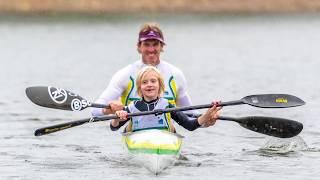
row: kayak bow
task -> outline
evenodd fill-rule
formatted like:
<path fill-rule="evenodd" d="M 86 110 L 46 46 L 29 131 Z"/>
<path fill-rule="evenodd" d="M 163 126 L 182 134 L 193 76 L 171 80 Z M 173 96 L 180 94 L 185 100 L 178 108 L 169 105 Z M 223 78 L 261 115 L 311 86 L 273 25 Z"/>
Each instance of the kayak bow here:
<path fill-rule="evenodd" d="M 152 173 L 157 174 L 163 170 L 174 164 L 174 162 L 179 158 L 182 142 L 183 136 L 166 131 L 162 130 L 153 129 L 149 130 L 143 130 L 135 132 L 129 133 L 123 133 L 123 141 L 124 145 L 133 161 L 136 162 L 151 171 Z"/>

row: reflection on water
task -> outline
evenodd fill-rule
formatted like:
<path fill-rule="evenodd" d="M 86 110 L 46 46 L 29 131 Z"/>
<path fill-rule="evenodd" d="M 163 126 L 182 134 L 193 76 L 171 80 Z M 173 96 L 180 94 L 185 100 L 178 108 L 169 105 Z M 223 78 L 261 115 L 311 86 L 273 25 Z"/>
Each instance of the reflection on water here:
<path fill-rule="evenodd" d="M 206 104 L 214 100 L 237 100 L 247 95 L 269 93 L 286 93 L 296 95 L 308 103 L 304 106 L 285 109 L 266 109 L 251 107 L 246 105 L 225 107 L 222 115 L 231 116 L 272 116 L 296 120 L 303 123 L 304 128 L 301 134 L 294 138 L 286 139 L 268 138 L 264 135 L 246 130 L 236 123 L 218 121 L 214 127 L 189 132 L 177 126 L 179 133 L 185 136 L 182 154 L 185 158 L 179 159 L 175 165 L 156 178 L 203 179 L 290 179 L 316 179 L 320 173 L 318 159 L 320 155 L 319 129 L 320 85 L 318 81 L 320 62 L 320 14 L 290 15 L 205 15 L 148 16 L 110 16 L 88 17 L 83 16 L 65 17 L 61 16 L 24 18 L 17 16 L 0 16 L 0 62 L 0 82 L 1 86 L 0 101 L 0 158 L 1 176 L 7 179 L 83 179 L 126 179 L 155 178 L 149 172 L 132 164 L 123 152 L 120 133 L 109 131 L 108 122 L 92 123 L 44 136 L 34 137 L 33 133 L 35 129 L 65 122 L 90 117 L 90 109 L 79 112 L 73 112 L 43 108 L 32 104 L 25 95 L 25 87 L 38 85 L 62 87 L 80 95 L 93 102 L 106 86 L 112 75 L 120 68 L 138 59 L 139 55 L 136 51 L 136 35 L 141 23 L 152 20 L 160 23 L 164 30 L 167 43 L 162 57 L 182 69 L 188 81 L 190 94 L 195 104 Z"/>

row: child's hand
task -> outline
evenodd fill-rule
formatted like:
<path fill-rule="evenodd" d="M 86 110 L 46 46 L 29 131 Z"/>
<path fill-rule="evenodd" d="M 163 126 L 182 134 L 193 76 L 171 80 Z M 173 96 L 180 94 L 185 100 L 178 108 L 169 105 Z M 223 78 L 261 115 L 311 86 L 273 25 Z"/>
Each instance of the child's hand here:
<path fill-rule="evenodd" d="M 213 106 L 207 110 L 207 112 L 202 115 L 198 118 L 198 121 L 201 126 L 206 127 L 213 126 L 218 118 L 219 116 L 219 111 L 223 108 L 218 104 L 221 102 L 212 102 Z"/>
<path fill-rule="evenodd" d="M 115 114 L 119 117 L 120 121 L 123 120 L 127 120 L 128 112 L 123 110 L 119 110 L 121 111 L 116 111 L 116 113 Z"/>
<path fill-rule="evenodd" d="M 114 114 L 116 111 L 123 110 L 123 106 L 124 107 L 120 101 L 112 101 L 107 104 L 111 107 L 109 108 L 104 108 L 102 112 L 104 112 L 102 113 L 106 115 L 109 114 Z"/>

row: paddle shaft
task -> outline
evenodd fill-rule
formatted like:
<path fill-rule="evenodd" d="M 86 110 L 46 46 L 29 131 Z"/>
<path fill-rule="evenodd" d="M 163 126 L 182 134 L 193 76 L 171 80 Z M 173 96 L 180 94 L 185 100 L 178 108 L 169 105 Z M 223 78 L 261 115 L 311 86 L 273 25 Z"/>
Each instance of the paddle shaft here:
<path fill-rule="evenodd" d="M 96 108 L 105 108 L 110 109 L 111 108 L 110 105 L 99 104 L 95 103 L 92 103 L 88 106 Z"/>
<path fill-rule="evenodd" d="M 43 128 L 36 130 L 35 135 L 37 136 L 47 134 L 66 129 L 84 124 L 90 122 L 106 121 L 107 120 L 116 119 L 119 117 L 115 115 L 106 115 L 104 116 L 88 118 L 80 120 L 74 121 L 69 122 L 51 126 Z M 185 107 L 175 108 L 159 109 L 155 111 L 147 111 L 143 112 L 131 113 L 128 114 L 128 118 L 136 116 L 140 116 L 154 114 L 160 114 L 175 111 L 184 111 L 196 109 L 200 109 L 212 107 L 212 104 L 206 104 L 204 105 L 191 106 Z"/>
<path fill-rule="evenodd" d="M 253 95 L 247 96 L 239 100 L 229 101 L 225 102 L 221 102 L 218 106 L 229 106 L 245 104 L 256 107 L 263 108 L 286 108 L 300 106 L 305 104 L 306 103 L 302 100 L 294 96 L 286 94 L 262 94 L 260 95 Z M 190 106 L 186 108 L 187 107 L 182 107 L 181 111 L 182 110 L 189 110 L 196 109 L 209 108 L 213 105 L 209 104 L 205 104 L 207 105 Z M 93 103 L 92 105 L 91 103 L 91 107 L 100 108 L 110 108 L 110 105 L 97 104 Z M 260 97 L 260 101 L 258 100 Z"/>
<path fill-rule="evenodd" d="M 36 130 L 35 132 L 35 136 L 39 136 L 48 134 L 63 130 L 78 126 L 88 123 L 95 122 L 105 121 L 119 118 L 115 115 L 107 115 L 109 116 L 96 117 L 88 118 L 80 120 L 73 121 L 65 123 L 55 125 L 42 128 Z M 235 118 L 227 117 L 220 116 L 218 119 L 238 122 Z M 135 113 L 130 113 L 127 115 L 131 117 L 136 116 L 141 116 L 141 114 Z M 145 113 L 144 115 L 146 115 Z"/>
<path fill-rule="evenodd" d="M 183 111 L 198 109 L 209 108 L 213 106 L 212 104 L 206 104 L 204 105 L 198 105 L 185 107 L 181 107 L 181 110 L 179 108 L 178 111 Z M 235 105 L 246 104 L 240 100 L 234 100 L 236 101 L 221 102 L 221 103 L 217 105 L 220 106 L 230 106 Z M 110 108 L 110 105 L 99 104 L 95 103 L 91 103 L 90 107 L 99 108 Z"/>
<path fill-rule="evenodd" d="M 246 104 L 240 100 L 235 100 L 237 101 L 233 101 L 223 102 L 217 106 L 230 106 L 235 105 Z M 101 108 L 105 108 L 109 109 L 111 108 L 110 105 L 101 104 L 95 103 L 89 103 L 88 107 Z M 184 111 L 195 109 L 209 108 L 212 107 L 212 104 L 207 104 L 205 105 L 191 106 L 187 108 L 191 108 L 192 109 L 187 109 Z"/>
<path fill-rule="evenodd" d="M 35 133 L 36 136 L 47 134 L 77 126 L 90 122 L 106 121 L 107 120 L 115 119 L 119 118 L 115 115 L 104 115 L 106 116 L 88 118 L 80 120 L 64 123 L 56 125 L 38 129 Z M 209 108 L 213 106 L 213 104 L 205 104 L 203 105 L 199 105 L 183 107 L 160 109 L 153 111 L 147 111 L 143 112 L 131 113 L 128 114 L 128 118 L 136 116 L 140 116 L 154 114 L 159 114 L 166 113 L 174 111 L 185 111 L 199 109 Z M 103 108 L 107 105 L 95 104 L 91 104 L 92 107 L 101 107 Z M 240 102 L 233 101 L 229 103 L 231 104 L 239 103 Z M 224 105 L 227 105 L 228 103 L 224 103 Z"/>

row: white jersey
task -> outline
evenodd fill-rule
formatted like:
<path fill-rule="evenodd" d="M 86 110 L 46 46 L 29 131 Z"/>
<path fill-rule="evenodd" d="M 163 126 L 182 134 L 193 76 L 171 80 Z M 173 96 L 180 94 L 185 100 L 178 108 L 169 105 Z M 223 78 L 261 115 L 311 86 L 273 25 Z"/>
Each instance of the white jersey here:
<path fill-rule="evenodd" d="M 112 78 L 108 86 L 95 102 L 101 104 L 107 104 L 111 101 L 120 99 L 122 103 L 126 106 L 132 101 L 142 98 L 138 96 L 136 86 L 136 79 L 139 71 L 146 65 L 140 60 L 125 67 L 119 70 Z M 164 79 L 165 86 L 165 90 L 163 96 L 164 98 L 168 99 L 169 103 L 179 106 L 191 106 L 191 100 L 187 92 L 186 85 L 186 80 L 184 74 L 179 69 L 168 63 L 164 61 L 160 61 L 160 63 L 155 66 L 161 73 Z M 96 108 L 92 108 L 92 116 L 99 116 L 103 115 L 102 109 Z"/>

